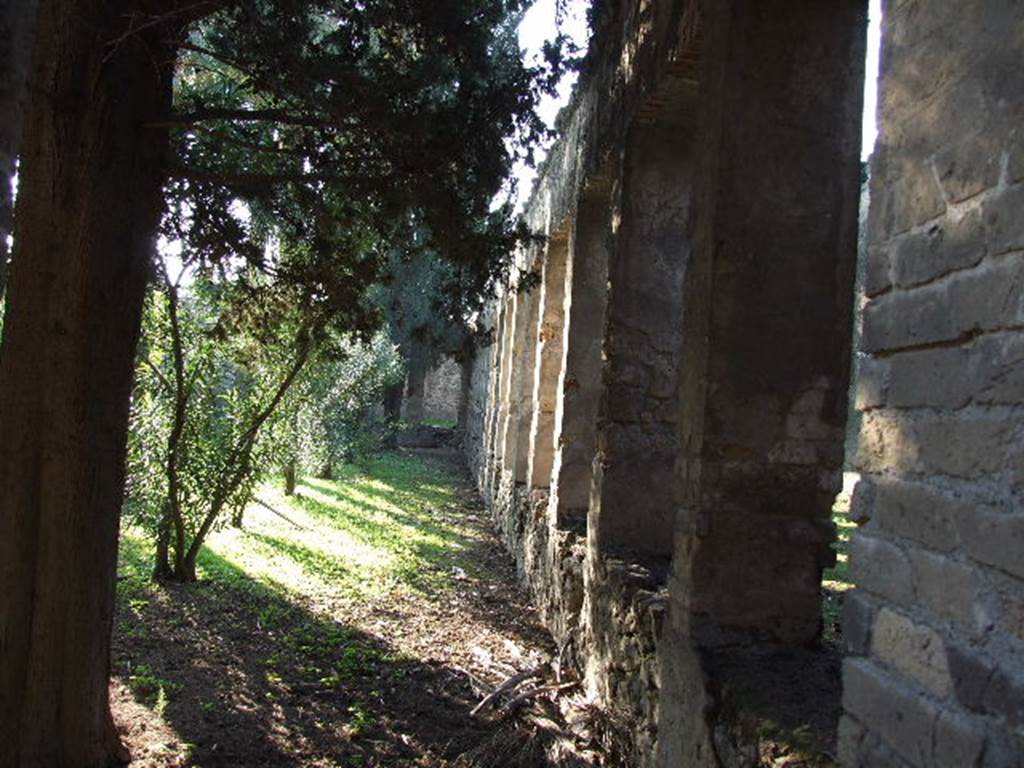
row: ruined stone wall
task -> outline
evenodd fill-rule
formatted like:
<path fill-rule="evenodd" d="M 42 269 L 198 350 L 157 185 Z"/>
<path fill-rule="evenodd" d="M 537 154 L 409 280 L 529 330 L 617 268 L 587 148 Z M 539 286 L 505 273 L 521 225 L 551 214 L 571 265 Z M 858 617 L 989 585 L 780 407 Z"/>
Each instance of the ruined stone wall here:
<path fill-rule="evenodd" d="M 500 346 L 493 334 L 486 344 L 478 344 L 469 366 L 469 382 L 464 394 L 465 419 L 463 441 L 463 448 L 467 463 L 479 488 L 484 489 L 486 480 L 485 471 L 490 462 L 489 449 L 485 436 L 488 431 L 489 402 L 493 400 L 492 388 L 499 364 Z M 492 306 L 480 316 L 481 326 L 492 329 L 497 320 Z"/>
<path fill-rule="evenodd" d="M 879 141 L 872 165 L 862 349 L 865 354 L 856 396 L 863 420 L 857 464 L 864 477 L 854 491 L 853 513 L 860 525 L 850 557 L 857 589 L 847 601 L 845 627 L 850 655 L 845 664 L 841 752 L 846 766 L 1018 766 L 1024 764 L 1024 437 L 1024 342 L 1022 306 L 1024 259 L 1024 20 L 1019 3 L 973 2 L 888 2 L 884 18 Z"/>
<path fill-rule="evenodd" d="M 429 421 L 438 421 L 455 423 L 457 421 L 461 397 L 461 366 L 453 358 L 445 357 L 426 373 L 423 389 L 423 418 Z"/>
<path fill-rule="evenodd" d="M 820 646 L 822 569 L 833 562 L 831 508 L 843 470 L 860 191 L 859 134 L 867 0 L 668 0 L 606 2 L 587 68 L 524 216 L 547 241 L 517 254 L 512 274 L 485 315 L 494 340 L 478 354 L 470 377 L 466 449 L 482 495 L 566 662 L 592 696 L 634 740 L 630 765 L 755 768 L 763 726 L 788 718 L 792 730 L 825 718 L 845 767 L 1024 766 L 1024 522 L 1020 515 L 1024 434 L 1024 348 L 1020 270 L 1024 268 L 1023 9 L 1010 1 L 893 0 L 885 10 L 880 145 L 873 161 L 859 380 L 853 384 L 863 422 L 855 465 L 863 474 L 850 513 L 860 525 L 849 556 L 856 589 L 846 600 L 842 707 L 837 656 Z M 835 691 L 834 710 L 816 711 L 825 689 Z"/>
<path fill-rule="evenodd" d="M 545 245 L 518 255 L 510 286 L 494 304 L 497 363 L 493 370 L 475 369 L 470 390 L 476 402 L 488 394 L 484 417 L 469 439 L 487 448 L 470 450 L 469 458 L 499 530 L 559 646 L 562 659 L 584 676 L 587 688 L 637 739 L 636 764 L 648 763 L 653 754 L 658 690 L 657 634 L 661 628 L 655 598 L 664 587 L 671 540 L 671 473 L 674 460 L 674 395 L 683 263 L 674 258 L 675 241 L 683 236 L 688 188 L 672 165 L 688 153 L 690 133 L 676 120 L 658 123 L 658 105 L 665 100 L 678 107 L 678 98 L 665 90 L 665 73 L 676 67 L 685 10 L 694 4 L 679 2 L 646 5 L 610 3 L 575 101 L 559 118 L 561 137 L 551 152 L 524 216 L 533 229 L 550 237 Z M 613 325 L 606 323 L 612 260 L 617 267 Z M 607 480 L 596 485 L 605 513 L 591 510 L 595 464 Z M 624 184 L 638 192 L 631 210 L 618 209 Z M 593 524 L 607 531 L 600 551 L 586 529 Z M 654 417 L 660 436 L 645 437 L 644 419 Z M 641 448 L 654 452 L 655 462 L 636 459 Z M 644 564 L 645 552 L 657 554 L 657 564 Z M 612 380 L 618 385 L 609 402 L 605 389 Z M 650 320 L 660 325 L 657 334 L 642 327 Z M 633 118 L 643 110 L 645 123 L 638 129 Z M 629 133 L 633 148 L 622 152 Z M 629 491 L 643 486 L 643 496 Z"/>

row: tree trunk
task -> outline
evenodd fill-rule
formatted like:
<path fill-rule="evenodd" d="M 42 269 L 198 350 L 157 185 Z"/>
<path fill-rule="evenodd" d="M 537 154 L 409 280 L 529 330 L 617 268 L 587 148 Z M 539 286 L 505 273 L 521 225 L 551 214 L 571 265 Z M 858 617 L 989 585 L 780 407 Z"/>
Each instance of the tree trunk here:
<path fill-rule="evenodd" d="M 176 568 L 173 576 L 174 580 L 180 583 L 193 583 L 197 581 L 196 562 L 199 550 L 194 551 L 196 552 L 191 551 L 185 555 L 180 564 Z"/>
<path fill-rule="evenodd" d="M 36 0 L 8 0 L 0 11 L 0 115 L 5 116 L 0 122 L 0 299 L 3 298 L 6 284 L 8 253 L 7 239 L 13 229 L 13 201 L 10 181 L 14 175 L 21 137 L 22 120 L 25 106 L 26 78 L 30 59 L 32 34 L 36 10 Z"/>
<path fill-rule="evenodd" d="M 131 380 L 142 305 L 160 207 L 166 132 L 143 127 L 160 119 L 170 108 L 174 49 L 164 25 L 137 24 L 135 4 L 105 0 L 41 0 L 30 82 L 37 89 L 26 114 L 17 210 L 18 232 L 8 289 L 8 305 L 0 363 L 0 529 L 0 767 L 106 766 L 127 759 L 112 722 L 108 694 L 118 537 Z M 140 29 L 126 35 L 129 23 Z"/>
<path fill-rule="evenodd" d="M 426 364 L 417 359 L 414 355 L 409 364 L 404 406 L 404 420 L 411 425 L 416 425 L 422 422 L 424 415 L 424 389 L 427 370 Z"/>
<path fill-rule="evenodd" d="M 401 418 L 401 411 L 404 383 L 400 381 L 386 387 L 384 391 L 384 400 L 383 404 L 387 433 L 383 444 L 388 448 L 394 448 L 397 444 L 396 428 Z"/>
<path fill-rule="evenodd" d="M 291 457 L 284 467 L 285 495 L 290 496 L 294 495 L 296 486 L 296 476 L 297 468 L 295 459 Z"/>
<path fill-rule="evenodd" d="M 154 565 L 153 578 L 158 581 L 170 580 L 173 575 L 169 557 L 169 550 L 171 531 L 171 522 L 169 510 L 165 510 L 157 529 L 155 559 Z"/>
<path fill-rule="evenodd" d="M 318 474 L 319 479 L 330 480 L 334 480 L 334 463 L 332 459 L 327 459 L 321 468 Z"/>

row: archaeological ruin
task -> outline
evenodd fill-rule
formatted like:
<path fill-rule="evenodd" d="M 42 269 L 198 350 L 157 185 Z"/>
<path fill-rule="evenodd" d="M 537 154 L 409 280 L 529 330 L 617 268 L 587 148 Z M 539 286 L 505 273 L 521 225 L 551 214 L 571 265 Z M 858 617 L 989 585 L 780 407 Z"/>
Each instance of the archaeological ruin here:
<path fill-rule="evenodd" d="M 814 716 L 830 721 L 842 766 L 1001 768 L 1024 765 L 1024 66 L 1024 8 L 1013 0 L 888 0 L 883 7 L 878 141 L 870 163 L 870 192 L 859 287 L 855 290 L 862 174 L 860 133 L 868 0 L 605 0 L 579 86 L 524 215 L 544 243 L 518 253 L 512 274 L 484 317 L 493 339 L 479 348 L 468 384 L 466 452 L 476 481 L 567 665 L 582 674 L 587 691 L 619 720 L 637 766 L 756 766 L 759 730 L 768 722 L 795 728 Z M 844 657 L 830 666 L 820 653 L 822 570 L 834 562 L 832 509 L 845 467 L 860 473 L 849 514 L 856 523 L 842 623 Z M 844 456 L 847 424 L 859 413 L 856 455 Z M 817 704 L 832 685 L 835 710 L 804 712 Z"/>

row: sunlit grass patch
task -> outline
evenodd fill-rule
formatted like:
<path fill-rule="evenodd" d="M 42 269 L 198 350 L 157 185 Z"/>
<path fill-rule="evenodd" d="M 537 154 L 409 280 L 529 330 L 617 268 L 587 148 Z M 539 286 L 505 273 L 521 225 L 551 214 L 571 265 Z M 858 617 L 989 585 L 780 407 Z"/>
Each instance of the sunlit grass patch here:
<path fill-rule="evenodd" d="M 449 470 L 416 456 L 387 455 L 371 462 L 366 473 L 353 466 L 343 467 L 335 480 L 306 478 L 299 484 L 297 496 L 287 497 L 275 486 L 267 485 L 259 492 L 260 503 L 247 508 L 243 529 L 225 528 L 210 537 L 209 549 L 249 575 L 272 583 L 288 591 L 305 594 L 329 591 L 340 597 L 363 598 L 402 589 L 436 591 L 448 588 L 448 574 L 464 545 L 465 536 L 439 513 L 442 508 L 456 501 Z"/>
<path fill-rule="evenodd" d="M 833 522 L 836 528 L 836 539 L 833 546 L 836 552 L 836 564 L 822 573 L 823 603 L 823 641 L 829 645 L 838 646 L 841 642 L 840 630 L 843 594 L 853 588 L 849 573 L 848 553 L 850 538 L 856 526 L 849 518 L 849 497 L 842 497 L 833 508 Z"/>

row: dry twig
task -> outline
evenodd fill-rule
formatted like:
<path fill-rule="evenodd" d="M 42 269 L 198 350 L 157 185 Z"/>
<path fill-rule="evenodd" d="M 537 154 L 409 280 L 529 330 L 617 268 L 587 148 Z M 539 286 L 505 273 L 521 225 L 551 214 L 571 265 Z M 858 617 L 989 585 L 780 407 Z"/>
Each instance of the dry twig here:
<path fill-rule="evenodd" d="M 513 690 L 524 682 L 531 679 L 541 677 L 545 669 L 549 667 L 549 662 L 546 662 L 533 669 L 520 671 L 508 678 L 483 699 L 470 713 L 471 716 L 476 714 L 500 695 L 505 692 Z"/>

